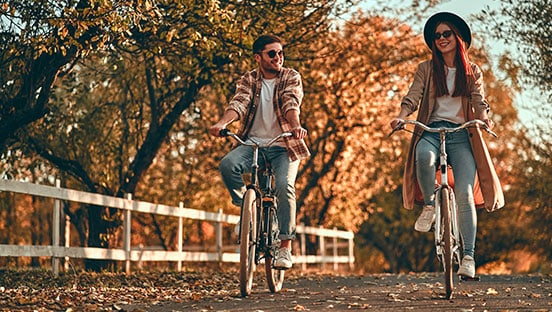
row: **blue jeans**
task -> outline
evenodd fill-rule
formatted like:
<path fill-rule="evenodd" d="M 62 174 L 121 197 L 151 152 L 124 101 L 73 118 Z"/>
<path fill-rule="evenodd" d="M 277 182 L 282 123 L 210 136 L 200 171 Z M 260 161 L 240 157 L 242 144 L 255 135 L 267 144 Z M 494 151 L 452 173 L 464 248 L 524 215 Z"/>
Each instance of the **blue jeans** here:
<path fill-rule="evenodd" d="M 460 230 L 464 244 L 464 255 L 474 256 L 475 243 L 477 226 L 477 217 L 473 192 L 476 170 L 476 166 L 469 140 L 468 132 L 465 129 L 458 132 L 446 135 L 446 151 L 448 156 L 447 160 L 453 171 L 454 181 L 454 188 L 458 209 L 458 218 Z M 424 132 L 417 144 L 415 154 L 416 164 L 416 173 L 419 185 L 424 197 L 424 204 L 429 205 L 434 203 L 434 195 L 436 166 L 439 166 L 440 147 L 439 133 Z M 454 127 L 458 125 L 442 121 L 430 124 L 429 127 Z"/>
<path fill-rule="evenodd" d="M 277 212 L 280 231 L 279 239 L 284 240 L 294 239 L 296 235 L 296 206 L 295 183 L 296 178 L 300 161 L 290 161 L 286 149 L 278 145 L 259 149 L 259 164 L 262 169 L 264 166 L 264 158 L 260 155 L 264 155 L 271 164 L 275 174 L 274 187 L 278 202 L 278 208 Z M 241 206 L 243 196 L 245 192 L 245 183 L 242 176 L 245 173 L 250 173 L 253 154 L 252 147 L 242 145 L 237 147 L 225 156 L 221 161 L 219 169 L 220 169 L 224 183 L 230 194 L 234 205 Z"/>

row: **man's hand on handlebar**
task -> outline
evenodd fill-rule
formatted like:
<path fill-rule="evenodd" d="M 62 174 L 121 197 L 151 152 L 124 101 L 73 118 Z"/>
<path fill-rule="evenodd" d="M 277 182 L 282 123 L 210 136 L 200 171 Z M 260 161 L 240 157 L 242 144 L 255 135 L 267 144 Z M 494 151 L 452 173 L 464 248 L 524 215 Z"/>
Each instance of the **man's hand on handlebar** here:
<path fill-rule="evenodd" d="M 221 125 L 217 123 L 218 124 L 213 125 L 209 130 L 209 133 L 212 135 L 216 137 L 220 137 L 222 136 L 221 133 L 222 130 L 226 129 L 225 125 Z"/>
<path fill-rule="evenodd" d="M 302 139 L 306 137 L 307 135 L 307 130 L 304 128 L 300 126 L 295 128 L 290 131 L 296 139 Z"/>

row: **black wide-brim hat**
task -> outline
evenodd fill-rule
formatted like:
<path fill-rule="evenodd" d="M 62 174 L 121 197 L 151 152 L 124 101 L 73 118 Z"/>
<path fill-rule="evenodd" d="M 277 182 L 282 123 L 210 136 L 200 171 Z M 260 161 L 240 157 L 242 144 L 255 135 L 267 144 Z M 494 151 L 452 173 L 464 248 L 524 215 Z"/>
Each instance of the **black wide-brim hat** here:
<path fill-rule="evenodd" d="M 435 14 L 428 19 L 424 27 L 424 38 L 426 43 L 431 50 L 432 46 L 432 42 L 434 41 L 434 35 L 436 27 L 439 23 L 443 22 L 447 22 L 452 24 L 458 29 L 459 35 L 466 43 L 468 48 L 470 47 L 472 38 L 470 28 L 466 22 L 462 18 L 455 14 L 448 12 L 441 12 Z"/>

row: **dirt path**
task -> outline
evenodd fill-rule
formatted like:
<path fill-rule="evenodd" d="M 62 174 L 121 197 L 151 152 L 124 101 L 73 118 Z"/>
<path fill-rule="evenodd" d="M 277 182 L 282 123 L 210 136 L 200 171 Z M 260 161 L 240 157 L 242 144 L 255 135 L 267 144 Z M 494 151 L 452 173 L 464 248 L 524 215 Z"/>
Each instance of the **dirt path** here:
<path fill-rule="evenodd" d="M 444 298 L 443 280 L 441 274 L 389 275 L 345 276 L 320 275 L 290 276 L 285 281 L 284 288 L 280 293 L 272 294 L 267 290 L 262 277 L 257 281 L 252 295 L 246 298 L 240 298 L 236 281 L 227 281 L 235 284 L 235 289 L 214 294 L 200 295 L 194 300 L 183 302 L 159 301 L 147 304 L 120 306 L 125 311 L 297 311 L 341 311 L 355 309 L 363 309 L 380 311 L 552 311 L 552 280 L 551 276 L 533 275 L 481 275 L 479 281 L 457 282 L 453 298 L 449 300 Z"/>

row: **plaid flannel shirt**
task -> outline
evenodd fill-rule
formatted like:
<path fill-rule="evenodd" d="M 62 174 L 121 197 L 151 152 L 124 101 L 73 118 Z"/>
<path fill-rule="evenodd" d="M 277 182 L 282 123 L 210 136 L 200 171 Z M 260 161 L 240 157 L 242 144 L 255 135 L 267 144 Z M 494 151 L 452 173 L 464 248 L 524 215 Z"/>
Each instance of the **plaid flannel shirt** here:
<path fill-rule="evenodd" d="M 258 68 L 250 71 L 243 75 L 237 85 L 235 94 L 231 100 L 226 110 L 233 110 L 238 114 L 241 125 L 238 135 L 243 139 L 247 138 L 249 132 L 253 123 L 257 108 L 260 104 L 260 93 L 262 82 L 262 75 Z M 286 113 L 290 110 L 300 110 L 303 94 L 302 80 L 300 74 L 295 70 L 288 68 L 282 68 L 277 78 L 276 86 L 273 98 L 273 104 L 277 115 L 277 119 L 283 132 L 291 131 L 292 127 L 285 117 Z M 303 139 L 299 140 L 291 137 L 285 139 L 288 155 L 292 161 L 309 157 L 310 153 Z"/>

